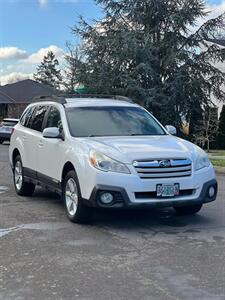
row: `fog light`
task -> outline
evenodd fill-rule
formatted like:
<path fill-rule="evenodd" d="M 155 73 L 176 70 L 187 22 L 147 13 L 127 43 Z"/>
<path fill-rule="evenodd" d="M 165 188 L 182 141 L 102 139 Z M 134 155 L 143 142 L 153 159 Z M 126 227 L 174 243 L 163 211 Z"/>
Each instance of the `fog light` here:
<path fill-rule="evenodd" d="M 215 194 L 215 189 L 212 185 L 209 189 L 209 193 L 208 191 L 209 195 L 209 197 L 212 198 Z"/>
<path fill-rule="evenodd" d="M 101 192 L 100 198 L 101 202 L 105 204 L 110 204 L 113 200 L 113 195 L 111 193 L 107 192 L 103 192 L 102 194 Z"/>

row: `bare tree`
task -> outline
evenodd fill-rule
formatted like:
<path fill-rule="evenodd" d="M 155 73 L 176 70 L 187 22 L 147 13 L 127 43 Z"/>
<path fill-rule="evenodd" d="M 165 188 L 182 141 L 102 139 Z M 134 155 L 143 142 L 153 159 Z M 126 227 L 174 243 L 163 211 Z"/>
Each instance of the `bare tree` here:
<path fill-rule="evenodd" d="M 210 107 L 205 110 L 203 116 L 203 120 L 196 127 L 196 132 L 194 135 L 194 142 L 203 148 L 206 147 L 208 153 L 210 150 L 210 145 L 215 141 L 216 141 L 218 129 L 218 108 L 214 107 Z"/>

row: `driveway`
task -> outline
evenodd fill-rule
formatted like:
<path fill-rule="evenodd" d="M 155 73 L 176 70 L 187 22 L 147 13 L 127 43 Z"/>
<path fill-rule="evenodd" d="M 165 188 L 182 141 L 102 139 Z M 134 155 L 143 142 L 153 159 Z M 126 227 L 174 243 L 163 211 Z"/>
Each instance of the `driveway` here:
<path fill-rule="evenodd" d="M 8 161 L 8 145 L 0 145 L 0 299 L 5 300 L 30 299 L 92 299 L 96 300 L 137 299 L 145 300 L 154 299 L 201 299 L 220 300 L 225 299 L 225 179 L 224 175 L 219 175 L 219 193 L 217 201 L 204 207 L 198 215 L 194 216 L 178 217 L 172 209 L 132 211 L 96 211 L 93 222 L 89 225 L 78 225 L 70 223 L 67 219 L 62 202 L 58 196 L 38 188 L 32 198 L 19 197 L 15 194 L 12 182 L 12 176 Z"/>

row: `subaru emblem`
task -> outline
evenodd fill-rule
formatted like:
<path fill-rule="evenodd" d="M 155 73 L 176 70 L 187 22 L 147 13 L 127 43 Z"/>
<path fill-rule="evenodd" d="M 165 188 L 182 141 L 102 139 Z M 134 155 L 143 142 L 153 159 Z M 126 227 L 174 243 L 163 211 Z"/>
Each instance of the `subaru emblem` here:
<path fill-rule="evenodd" d="M 170 160 L 163 160 L 159 161 L 159 166 L 162 167 L 170 167 L 171 165 L 171 164 Z"/>

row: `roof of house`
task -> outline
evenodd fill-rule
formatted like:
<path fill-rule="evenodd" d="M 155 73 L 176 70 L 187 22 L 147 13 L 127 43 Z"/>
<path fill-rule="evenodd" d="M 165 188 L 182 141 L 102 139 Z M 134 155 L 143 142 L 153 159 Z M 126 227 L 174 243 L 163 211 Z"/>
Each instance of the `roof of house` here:
<path fill-rule="evenodd" d="M 225 46 L 225 39 L 208 39 L 208 41 L 222 46 Z"/>
<path fill-rule="evenodd" d="M 0 103 L 8 104 L 9 103 L 13 103 L 14 102 L 13 99 L 12 99 L 7 95 L 3 92 L 2 92 L 0 88 Z"/>
<path fill-rule="evenodd" d="M 33 80 L 28 79 L 26 80 L 20 81 L 12 84 L 8 84 L 3 86 L 0 86 L 0 103 L 31 103 L 33 102 L 33 98 L 37 96 L 47 96 L 56 95 L 60 93 L 48 86 L 37 82 Z"/>

